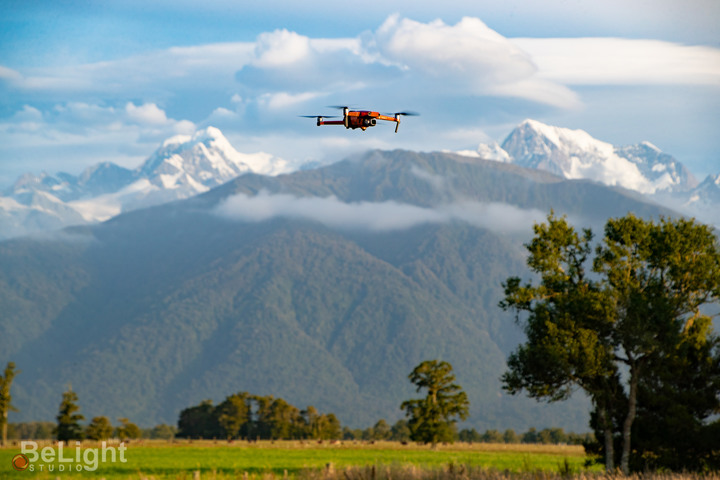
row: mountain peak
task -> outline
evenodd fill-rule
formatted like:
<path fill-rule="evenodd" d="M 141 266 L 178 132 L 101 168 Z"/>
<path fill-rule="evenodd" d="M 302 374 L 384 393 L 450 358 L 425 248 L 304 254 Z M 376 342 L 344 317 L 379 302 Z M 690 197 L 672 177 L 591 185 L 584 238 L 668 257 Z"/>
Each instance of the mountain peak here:
<path fill-rule="evenodd" d="M 649 150 L 651 150 L 657 153 L 662 153 L 661 149 L 658 148 L 658 147 L 651 143 L 647 141 L 642 141 L 639 145 Z"/>
<path fill-rule="evenodd" d="M 664 191 L 684 191 L 692 188 L 698 183 L 685 167 L 673 157 L 662 152 L 658 147 L 646 141 L 636 145 L 617 147 L 593 137 L 584 130 L 564 128 L 547 125 L 536 120 L 526 119 L 511 132 L 502 144 L 502 148 L 514 159 L 514 163 L 524 167 L 545 170 L 568 179 L 589 179 L 612 186 L 618 186 L 648 194 Z"/>

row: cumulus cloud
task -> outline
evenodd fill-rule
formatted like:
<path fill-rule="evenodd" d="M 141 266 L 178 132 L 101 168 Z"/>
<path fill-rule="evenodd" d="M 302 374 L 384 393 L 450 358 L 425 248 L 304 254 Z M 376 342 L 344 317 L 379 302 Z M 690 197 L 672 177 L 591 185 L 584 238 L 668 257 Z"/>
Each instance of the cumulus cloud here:
<path fill-rule="evenodd" d="M 276 67 L 284 65 L 296 63 L 308 58 L 311 52 L 310 43 L 309 38 L 287 30 L 283 29 L 272 32 L 259 35 L 256 42 L 255 55 L 252 64 L 259 67 Z"/>
<path fill-rule="evenodd" d="M 380 52 L 387 58 L 417 72 L 422 72 L 434 77 L 449 78 L 460 78 L 469 83 L 484 85 L 520 80 L 531 76 L 536 69 L 528 55 L 504 37 L 486 26 L 480 19 L 465 17 L 454 26 L 448 25 L 439 20 L 428 23 L 421 23 L 395 15 L 388 18 L 375 34 L 375 41 Z"/>
<path fill-rule="evenodd" d="M 168 117 L 165 111 L 152 102 L 139 105 L 129 102 L 122 108 L 82 102 L 59 103 L 44 111 L 29 105 L 25 105 L 9 119 L 5 121 L 0 121 L 0 132 L 7 131 L 17 131 L 25 125 L 41 125 L 45 131 L 45 137 L 48 138 L 52 132 L 65 133 L 87 134 L 91 132 L 97 134 L 103 131 L 111 131 L 116 133 L 124 130 L 138 133 L 138 126 L 149 132 L 155 131 L 159 135 L 169 135 L 179 133 L 187 133 L 196 129 L 193 123 L 187 120 L 176 120 Z"/>
<path fill-rule="evenodd" d="M 165 111 L 153 103 L 136 105 L 131 103 L 118 107 L 82 102 L 68 102 L 54 105 L 42 109 L 29 105 L 24 105 L 9 118 L 0 120 L 0 157 L 7 161 L 0 165 L 0 173 L 7 183 L 24 172 L 42 170 L 55 171 L 62 170 L 74 173 L 90 165 L 103 161 L 112 161 L 128 167 L 134 167 L 145 158 L 165 139 L 174 135 L 192 133 L 196 127 L 190 120 L 176 120 L 168 117 Z"/>
<path fill-rule="evenodd" d="M 322 90 L 326 94 L 363 88 L 370 83 L 377 84 L 397 77 L 398 69 L 366 54 L 359 39 L 313 39 L 283 29 L 260 35 L 257 40 L 253 58 L 234 75 L 238 83 L 247 91 L 256 95 L 270 93 L 305 94 Z"/>
<path fill-rule="evenodd" d="M 467 17 L 452 26 L 439 20 L 423 23 L 392 14 L 376 31 L 364 33 L 355 38 L 341 39 L 314 39 L 285 30 L 262 34 L 257 39 L 253 58 L 236 73 L 236 80 L 248 91 L 255 95 L 280 94 L 304 95 L 307 100 L 320 95 L 367 93 L 391 89 L 402 93 L 402 97 L 419 101 L 431 92 L 453 96 L 490 96 L 513 97 L 563 108 L 574 107 L 579 104 L 577 96 L 566 87 L 536 76 L 537 69 L 530 56 L 514 43 L 488 27 L 480 19 Z"/>
<path fill-rule="evenodd" d="M 448 223 L 454 221 L 463 221 L 482 228 L 511 233 L 527 231 L 530 225 L 544 218 L 544 214 L 538 210 L 525 210 L 511 205 L 496 203 L 462 202 L 428 208 L 391 201 L 379 202 L 364 202 L 344 203 L 334 196 L 326 197 L 298 197 L 286 194 L 273 194 L 263 191 L 254 197 L 241 194 L 229 197 L 219 204 L 214 211 L 216 215 L 233 220 L 248 222 L 259 222 L 278 217 L 297 218 L 321 223 L 329 227 L 346 230 L 392 231 L 406 229 L 424 224 Z"/>
<path fill-rule="evenodd" d="M 156 103 L 147 103 L 136 107 L 133 102 L 128 102 L 125 107 L 125 110 L 129 119 L 141 124 L 161 125 L 167 123 L 168 119 L 164 111 L 157 107 Z"/>

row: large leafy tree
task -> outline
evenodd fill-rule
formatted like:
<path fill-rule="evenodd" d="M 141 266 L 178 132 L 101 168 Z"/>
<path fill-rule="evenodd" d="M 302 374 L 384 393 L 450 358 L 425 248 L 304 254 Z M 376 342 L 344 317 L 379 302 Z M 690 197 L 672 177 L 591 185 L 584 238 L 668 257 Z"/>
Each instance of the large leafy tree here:
<path fill-rule="evenodd" d="M 720 254 L 715 236 L 708 227 L 687 220 L 648 222 L 631 215 L 606 222 L 605 235 L 592 257 L 592 231 L 584 230 L 581 236 L 565 220 L 550 214 L 548 222 L 534 226 L 535 237 L 528 245 L 528 266 L 539 278 L 539 284 L 522 284 L 518 277 L 509 278 L 504 285 L 506 295 L 500 306 L 523 315 L 527 342 L 510 355 L 503 381 L 506 389 L 513 394 L 525 389 L 532 397 L 554 401 L 566 399 L 575 387 L 584 389 L 593 401 L 593 423 L 602 434 L 607 471 L 613 470 L 615 462 L 615 437 L 620 437 L 620 467 L 626 474 L 630 469 L 631 432 L 638 410 L 638 391 L 660 379 L 661 366 L 691 351 L 681 345 L 689 341 L 710 345 L 715 341 L 709 329 L 696 327 L 709 324 L 710 319 L 702 314 L 700 308 L 720 296 Z M 712 364 L 716 348 L 693 349 L 703 357 L 699 362 Z M 698 386 L 710 398 L 718 398 L 711 385 Z M 591 261 L 595 277 L 590 280 L 586 270 Z M 673 361 L 674 366 L 682 369 L 683 360 Z M 629 373 L 621 377 L 621 370 Z"/>
<path fill-rule="evenodd" d="M 10 392 L 11 386 L 14 378 L 19 372 L 15 370 L 15 364 L 12 362 L 8 362 L 3 374 L 0 378 L 0 428 L 2 431 L 1 445 L 5 446 L 7 442 L 8 415 L 9 411 L 17 411 L 11 403 L 12 398 Z"/>
<path fill-rule="evenodd" d="M 417 392 L 426 389 L 427 393 L 424 398 L 409 400 L 402 403 L 400 408 L 406 411 L 412 440 L 426 443 L 430 443 L 434 446 L 440 441 L 452 441 L 454 436 L 453 427 L 457 417 L 461 419 L 467 419 L 469 402 L 466 394 L 459 385 L 455 384 L 455 376 L 452 372 L 452 367 L 448 362 L 435 360 L 421 362 L 409 375 L 410 381 L 417 386 Z"/>
<path fill-rule="evenodd" d="M 80 421 L 84 420 L 84 416 L 78 413 L 79 409 L 78 403 L 78 396 L 70 387 L 65 393 L 64 391 L 57 418 L 57 425 L 54 432 L 59 442 L 68 442 L 71 440 L 81 440 L 83 437 L 83 430 L 79 423 Z"/>

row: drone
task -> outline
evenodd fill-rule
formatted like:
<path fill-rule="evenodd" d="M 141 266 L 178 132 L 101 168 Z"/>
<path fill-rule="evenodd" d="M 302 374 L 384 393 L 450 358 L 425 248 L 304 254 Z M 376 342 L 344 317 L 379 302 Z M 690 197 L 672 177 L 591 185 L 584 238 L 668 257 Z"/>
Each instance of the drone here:
<path fill-rule="evenodd" d="M 401 116 L 416 116 L 420 114 L 413 112 L 398 112 L 391 114 L 383 114 L 374 111 L 360 110 L 352 110 L 346 106 L 332 106 L 328 108 L 335 108 L 343 111 L 342 120 L 333 120 L 327 121 L 326 118 L 340 118 L 336 116 L 312 115 L 300 117 L 307 118 L 313 118 L 317 119 L 317 126 L 326 125 L 342 125 L 347 129 L 355 129 L 359 128 L 364 131 L 368 128 L 376 126 L 378 120 L 388 121 L 396 123 L 395 130 L 397 134 Z"/>

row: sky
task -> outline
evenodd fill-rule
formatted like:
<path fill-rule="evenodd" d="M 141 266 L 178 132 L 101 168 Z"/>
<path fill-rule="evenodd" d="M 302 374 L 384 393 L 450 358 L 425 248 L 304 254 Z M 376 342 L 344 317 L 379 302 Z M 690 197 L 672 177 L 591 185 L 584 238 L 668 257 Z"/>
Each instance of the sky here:
<path fill-rule="evenodd" d="M 500 142 L 526 117 L 561 127 L 585 130 L 594 137 L 620 146 L 648 141 L 677 158 L 700 179 L 720 171 L 720 5 L 717 0 L 572 0 L 446 1 L 398 0 L 357 2 L 276 0 L 254 1 L 136 1 L 43 1 L 23 2 L 0 0 L 0 189 L 9 186 L 22 172 L 76 173 L 105 160 L 135 169 L 167 138 L 210 126 L 219 127 L 237 150 L 244 153 L 266 152 L 293 162 L 339 160 L 355 152 L 374 148 L 425 151 L 475 149 L 479 143 Z M 320 126 L 299 115 L 334 115 L 328 105 L 344 105 L 390 113 L 409 109 L 422 115 L 404 118 L 397 135 L 390 124 L 363 132 Z"/>

